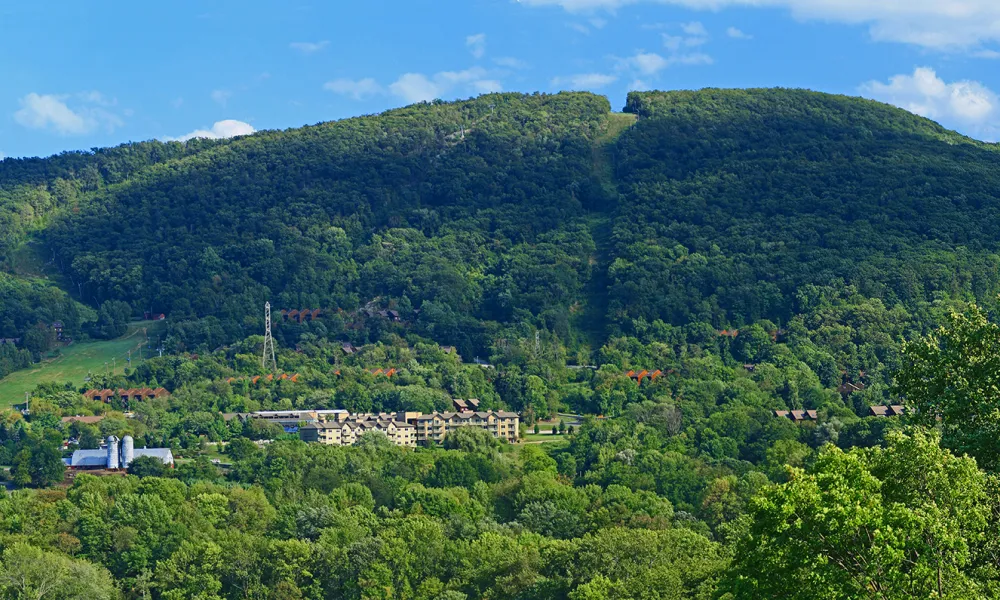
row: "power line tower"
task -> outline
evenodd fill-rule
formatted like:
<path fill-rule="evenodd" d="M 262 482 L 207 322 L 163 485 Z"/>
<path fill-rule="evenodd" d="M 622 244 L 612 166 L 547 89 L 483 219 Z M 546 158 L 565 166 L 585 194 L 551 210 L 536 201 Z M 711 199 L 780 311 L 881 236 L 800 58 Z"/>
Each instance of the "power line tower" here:
<path fill-rule="evenodd" d="M 271 332 L 271 309 L 270 304 L 268 301 L 265 305 L 265 335 L 262 360 L 262 368 L 266 368 L 266 364 L 269 352 L 272 363 L 272 370 L 277 372 L 273 338 Z"/>

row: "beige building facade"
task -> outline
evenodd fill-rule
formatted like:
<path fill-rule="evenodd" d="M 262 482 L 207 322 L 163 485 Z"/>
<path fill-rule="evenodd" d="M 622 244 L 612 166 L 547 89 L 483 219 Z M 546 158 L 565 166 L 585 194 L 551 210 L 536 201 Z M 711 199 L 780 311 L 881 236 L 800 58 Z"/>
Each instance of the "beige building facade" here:
<path fill-rule="evenodd" d="M 475 427 L 489 432 L 495 437 L 513 443 L 519 439 L 519 417 L 517 413 L 502 411 L 460 411 L 456 412 L 438 412 L 427 414 L 416 412 L 383 413 L 375 414 L 353 414 L 341 413 L 330 415 L 331 419 L 311 422 L 299 428 L 300 438 L 305 441 L 344 446 L 354 444 L 366 431 L 378 431 L 384 434 L 397 445 L 411 447 L 421 443 L 441 443 L 449 433 L 463 427 Z"/>

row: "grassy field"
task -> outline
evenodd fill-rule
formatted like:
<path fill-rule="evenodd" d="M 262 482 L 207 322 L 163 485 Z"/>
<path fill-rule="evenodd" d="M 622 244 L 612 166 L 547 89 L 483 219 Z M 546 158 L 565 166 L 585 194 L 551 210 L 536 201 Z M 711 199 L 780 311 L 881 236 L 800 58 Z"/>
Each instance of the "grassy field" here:
<path fill-rule="evenodd" d="M 526 443 L 545 443 L 568 442 L 570 436 L 562 435 L 553 435 L 549 433 L 542 433 L 538 434 L 528 433 L 521 438 Z"/>
<path fill-rule="evenodd" d="M 162 329 L 164 322 L 143 321 L 132 323 L 124 336 L 115 340 L 77 343 L 61 348 L 58 357 L 46 359 L 28 369 L 15 372 L 0 380 L 0 407 L 7 407 L 24 402 L 25 392 L 31 392 L 39 383 L 52 382 L 64 383 L 71 382 L 77 386 L 82 386 L 88 373 L 98 374 L 104 372 L 106 361 L 110 365 L 115 359 L 119 373 L 126 364 L 126 357 L 129 350 L 133 351 L 132 367 L 142 364 L 139 358 L 139 346 L 143 349 L 143 359 L 152 352 L 145 348 L 146 335 L 153 335 Z"/>

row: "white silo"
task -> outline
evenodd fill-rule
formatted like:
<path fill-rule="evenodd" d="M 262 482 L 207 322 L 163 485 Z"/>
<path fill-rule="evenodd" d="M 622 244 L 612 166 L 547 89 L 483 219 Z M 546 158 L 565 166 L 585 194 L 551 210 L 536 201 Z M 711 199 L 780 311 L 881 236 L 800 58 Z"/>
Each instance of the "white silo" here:
<path fill-rule="evenodd" d="M 108 456 L 107 465 L 108 469 L 119 469 L 119 453 L 118 438 L 112 435 L 107 438 L 107 452 Z"/>
<path fill-rule="evenodd" d="M 134 441 L 132 437 L 127 435 L 122 438 L 121 467 L 127 469 L 133 460 L 134 456 Z"/>

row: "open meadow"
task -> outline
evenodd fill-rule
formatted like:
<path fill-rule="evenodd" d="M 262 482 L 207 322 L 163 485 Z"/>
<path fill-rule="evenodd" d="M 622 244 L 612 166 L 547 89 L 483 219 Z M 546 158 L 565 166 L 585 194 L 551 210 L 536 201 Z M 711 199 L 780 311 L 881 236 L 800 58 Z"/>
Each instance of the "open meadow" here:
<path fill-rule="evenodd" d="M 132 366 L 137 366 L 152 353 L 153 349 L 147 349 L 147 336 L 154 336 L 152 342 L 155 346 L 155 334 L 163 329 L 164 322 L 140 321 L 130 324 L 128 332 L 120 338 L 113 340 L 79 342 L 59 348 L 58 356 L 47 358 L 30 368 L 15 372 L 0 380 L 0 406 L 6 407 L 23 402 L 26 394 L 42 383 L 55 382 L 70 382 L 78 386 L 83 385 L 88 374 L 103 372 L 107 361 L 109 370 L 114 361 L 119 369 L 125 368 L 128 352 L 132 350 Z"/>

